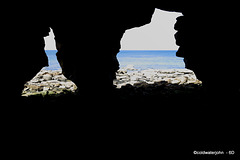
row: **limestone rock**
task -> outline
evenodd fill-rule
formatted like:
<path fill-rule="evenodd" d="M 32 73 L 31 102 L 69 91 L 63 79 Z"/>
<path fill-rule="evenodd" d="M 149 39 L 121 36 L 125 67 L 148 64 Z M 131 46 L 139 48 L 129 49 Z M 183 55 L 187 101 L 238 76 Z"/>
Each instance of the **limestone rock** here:
<path fill-rule="evenodd" d="M 43 78 L 45 81 L 52 80 L 52 75 L 48 74 L 44 74 L 46 75 L 43 75 Z"/>

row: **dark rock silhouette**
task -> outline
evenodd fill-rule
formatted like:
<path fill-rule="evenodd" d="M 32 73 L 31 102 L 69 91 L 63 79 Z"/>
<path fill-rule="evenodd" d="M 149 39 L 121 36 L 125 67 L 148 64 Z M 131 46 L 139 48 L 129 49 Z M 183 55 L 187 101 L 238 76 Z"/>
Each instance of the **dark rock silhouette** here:
<path fill-rule="evenodd" d="M 95 92 L 97 96 L 104 91 L 106 95 L 112 89 L 112 82 L 115 77 L 115 72 L 120 68 L 116 56 L 120 48 L 120 41 L 126 29 L 134 27 L 138 27 L 150 22 L 154 9 L 153 7 L 149 7 L 142 5 L 131 6 L 119 4 L 118 6 L 111 8 L 103 8 L 98 6 L 90 8 L 92 12 L 85 16 L 85 10 L 82 11 L 74 8 L 67 13 L 63 12 L 58 14 L 56 18 L 53 21 L 51 27 L 55 35 L 58 50 L 57 57 L 63 70 L 63 74 L 77 85 L 80 91 L 85 95 L 91 95 Z M 96 81 L 102 85 L 95 86 Z M 101 68 L 101 71 L 96 71 L 96 68 Z"/>
<path fill-rule="evenodd" d="M 239 68 L 237 58 L 234 57 L 236 42 L 234 37 L 237 26 L 236 21 L 229 17 L 237 18 L 235 9 L 224 12 L 224 8 L 232 6 L 224 3 L 219 3 L 217 7 L 211 4 L 202 3 L 191 6 L 185 2 L 178 2 L 174 3 L 166 2 L 142 3 L 122 3 L 110 2 L 106 3 L 98 2 L 94 5 L 88 3 L 82 8 L 73 3 L 55 4 L 42 5 L 39 9 L 28 7 L 22 3 L 23 9 L 13 8 L 12 11 L 19 13 L 8 18 L 12 22 L 6 21 L 10 24 L 6 29 L 11 35 L 7 41 L 6 48 L 12 48 L 11 53 L 7 58 L 15 57 L 12 63 L 17 76 L 7 72 L 9 79 L 14 79 L 11 83 L 9 95 L 20 95 L 23 88 L 24 83 L 32 78 L 42 67 L 47 66 L 47 58 L 44 51 L 44 42 L 43 37 L 48 35 L 50 26 L 54 32 L 58 51 L 57 56 L 63 70 L 64 75 L 78 86 L 80 93 L 84 96 L 111 95 L 112 85 L 112 81 L 115 77 L 115 72 L 118 70 L 119 66 L 116 56 L 120 48 L 120 41 L 125 31 L 130 28 L 137 27 L 150 23 L 153 12 L 155 8 L 173 12 L 182 12 L 183 16 L 177 18 L 177 23 L 175 24 L 176 34 L 176 42 L 180 47 L 176 55 L 184 58 L 186 67 L 194 71 L 198 78 L 203 81 L 203 85 L 210 96 L 217 95 L 216 97 L 229 98 L 239 96 L 239 83 L 235 81 L 234 85 L 229 85 L 230 82 L 226 79 L 219 80 L 217 77 L 227 74 L 232 75 L 238 73 Z M 14 38 L 14 48 L 11 43 Z M 50 10 L 55 8 L 55 13 Z M 96 86 L 96 81 L 101 84 Z M 222 16 L 223 12 L 227 16 Z"/>
<path fill-rule="evenodd" d="M 54 4 L 37 2 L 27 3 L 20 1 L 9 5 L 4 2 L 1 29 L 3 37 L 1 60 L 3 75 L 2 91 L 3 97 L 1 108 L 11 110 L 7 112 L 1 112 L 3 141 L 7 141 L 6 145 L 2 142 L 5 148 L 9 149 L 11 154 L 23 148 L 27 156 L 31 151 L 23 145 L 27 145 L 36 151 L 39 146 L 41 154 L 49 147 L 50 152 L 56 145 L 65 152 L 65 148 L 70 146 L 74 147 L 71 153 L 76 151 L 77 156 L 81 155 L 76 145 L 87 150 L 87 156 L 95 154 L 99 156 L 95 150 L 99 151 L 108 156 L 115 151 L 117 156 L 129 152 L 133 153 L 134 148 L 139 151 L 131 156 L 141 155 L 151 149 L 151 154 L 147 154 L 148 160 L 150 155 L 157 154 L 153 157 L 161 157 L 177 156 L 169 159 L 194 159 L 185 157 L 193 155 L 194 150 L 207 150 L 205 147 L 201 148 L 199 144 L 220 143 L 237 143 L 235 137 L 239 137 L 237 126 L 239 121 L 237 109 L 239 105 L 238 101 L 232 101 L 239 97 L 239 62 L 236 48 L 238 44 L 238 4 L 224 2 L 188 1 L 171 2 L 167 1 L 147 2 L 132 4 L 123 1 L 101 2 L 92 1 L 79 4 L 71 2 L 59 2 Z M 176 43 L 180 46 L 177 55 L 183 57 L 187 68 L 193 70 L 199 79 L 203 81 L 206 92 L 198 91 L 202 95 L 208 94 L 211 101 L 207 107 L 197 93 L 187 92 L 184 87 L 173 85 L 171 90 L 166 89 L 168 84 L 144 86 L 126 86 L 112 94 L 112 81 L 118 68 L 118 63 L 116 57 L 120 47 L 120 40 L 126 29 L 141 26 L 150 22 L 154 8 L 170 11 L 182 12 L 183 16 L 178 18 L 175 27 L 176 31 Z M 56 104 L 50 96 L 25 98 L 23 104 L 18 102 L 24 83 L 29 80 L 43 67 L 48 65 L 44 49 L 43 37 L 48 35 L 50 26 L 54 32 L 58 50 L 57 56 L 65 76 L 72 80 L 79 87 L 80 95 L 58 97 Z M 192 144 L 196 145 L 190 149 L 184 147 Z M 239 154 L 236 149 L 228 148 L 224 151 L 235 150 Z M 174 95 L 169 97 L 164 91 Z M 222 150 L 217 147 L 209 150 Z M 228 75 L 235 78 L 229 80 Z M 161 148 L 167 148 L 165 153 Z M 104 102 L 102 105 L 98 97 Z M 152 96 L 154 90 L 157 94 Z M 14 151 L 9 147 L 15 147 Z"/>
<path fill-rule="evenodd" d="M 224 77 L 225 73 L 236 76 L 239 71 L 238 60 L 233 56 L 236 51 L 233 46 L 237 46 L 237 42 L 233 39 L 236 34 L 237 28 L 237 21 L 236 23 L 237 15 L 236 8 L 231 4 L 221 2 L 217 4 L 201 3 L 197 3 L 193 6 L 189 5 L 185 2 L 178 2 L 172 5 L 164 4 L 159 3 L 159 8 L 169 11 L 175 11 L 182 12 L 183 16 L 178 17 L 175 26 L 177 33 L 175 34 L 176 44 L 180 46 L 177 53 L 177 56 L 184 57 L 186 68 L 193 70 L 197 76 L 202 82 L 211 100 L 214 96 L 216 101 L 223 100 L 230 101 L 239 97 L 239 82 L 229 85 L 233 81 L 227 78 L 224 80 L 216 77 Z"/>
<path fill-rule="evenodd" d="M 13 103 L 15 98 L 20 97 L 25 83 L 33 78 L 44 66 L 48 66 L 48 59 L 45 52 L 44 48 L 45 44 L 43 37 L 47 36 L 50 30 L 48 22 L 46 20 L 46 16 L 43 10 L 44 7 L 38 6 L 42 9 L 36 9 L 36 7 L 27 7 L 27 5 L 22 2 L 17 2 L 13 7 L 8 8 L 8 12 L 14 14 L 5 16 L 3 20 L 4 24 L 5 24 L 2 30 L 4 39 L 2 53 L 2 62 L 6 61 L 2 65 L 4 71 L 2 75 L 6 78 L 7 82 L 3 83 L 4 97 L 10 98 Z"/>

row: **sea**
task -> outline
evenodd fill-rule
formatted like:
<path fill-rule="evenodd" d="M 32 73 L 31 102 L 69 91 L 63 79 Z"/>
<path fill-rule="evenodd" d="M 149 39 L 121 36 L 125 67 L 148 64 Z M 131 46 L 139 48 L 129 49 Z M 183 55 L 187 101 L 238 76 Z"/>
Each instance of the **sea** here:
<path fill-rule="evenodd" d="M 130 65 L 139 70 L 152 69 L 184 69 L 185 65 L 183 61 L 183 58 L 176 57 L 176 50 L 122 50 L 118 53 L 117 57 L 119 61 L 120 65 L 120 68 L 126 67 Z M 59 70 L 61 69 L 56 57 L 57 50 L 46 50 L 46 53 L 48 57 L 49 61 L 49 67 L 46 67 L 43 69 L 48 70 Z"/>

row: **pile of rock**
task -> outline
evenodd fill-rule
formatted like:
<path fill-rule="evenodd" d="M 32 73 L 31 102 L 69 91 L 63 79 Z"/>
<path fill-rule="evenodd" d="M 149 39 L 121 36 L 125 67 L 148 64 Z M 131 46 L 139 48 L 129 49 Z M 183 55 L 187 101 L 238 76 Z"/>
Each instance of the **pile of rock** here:
<path fill-rule="evenodd" d="M 45 70 L 41 70 L 32 80 L 26 83 L 23 92 L 23 96 L 25 96 L 37 94 L 56 94 L 61 93 L 66 91 L 70 91 L 74 92 L 77 88 L 75 84 L 71 81 L 69 80 L 65 77 L 64 76 L 60 70 L 55 71 Z"/>
<path fill-rule="evenodd" d="M 117 78 L 114 82 L 118 89 L 119 88 L 128 84 L 135 85 L 133 84 L 144 82 L 150 84 L 154 84 L 155 82 L 159 82 L 164 81 L 171 84 L 180 84 L 178 85 L 187 84 L 201 84 L 202 82 L 197 79 L 195 75 L 191 70 L 185 69 L 170 69 L 164 70 L 156 69 L 138 70 L 131 68 L 129 71 L 129 68 L 121 68 L 117 73 Z"/>
<path fill-rule="evenodd" d="M 138 70 L 132 67 L 127 67 L 125 68 L 121 68 L 117 73 L 116 80 L 114 80 L 114 84 L 119 88 L 123 86 L 130 85 L 136 85 L 140 83 L 143 84 L 156 84 L 159 82 L 164 82 L 170 84 L 178 85 L 195 84 L 201 84 L 201 81 L 198 80 L 193 72 L 189 70 L 185 69 L 172 69 L 164 70 L 156 69 Z M 73 82 L 69 80 L 64 76 L 60 70 L 56 71 L 45 70 L 41 70 L 32 80 L 26 83 L 23 92 L 23 96 L 26 96 L 38 94 L 57 94 L 65 92 L 76 92 L 77 86 Z"/>

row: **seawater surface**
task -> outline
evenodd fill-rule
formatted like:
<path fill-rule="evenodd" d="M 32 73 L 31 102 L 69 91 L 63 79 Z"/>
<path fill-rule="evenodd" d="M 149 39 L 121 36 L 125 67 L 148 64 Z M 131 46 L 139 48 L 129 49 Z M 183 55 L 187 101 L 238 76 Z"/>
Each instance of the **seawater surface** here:
<path fill-rule="evenodd" d="M 182 69 L 186 66 L 185 65 L 183 61 L 183 58 L 176 57 L 176 50 L 123 50 L 119 52 L 117 57 L 118 57 L 120 65 L 120 67 L 124 67 L 128 65 L 134 65 L 134 68 L 139 69 Z"/>
<path fill-rule="evenodd" d="M 176 57 L 176 50 L 122 50 L 118 53 L 117 57 L 119 61 L 120 65 L 120 68 L 125 67 L 129 65 L 133 65 L 134 67 L 135 68 L 140 70 L 147 69 L 183 69 L 185 66 L 183 60 L 183 58 Z M 49 59 L 49 67 L 45 67 L 44 69 L 49 70 L 57 70 L 61 69 L 59 64 L 56 58 L 56 50 L 46 50 L 47 55 Z"/>

